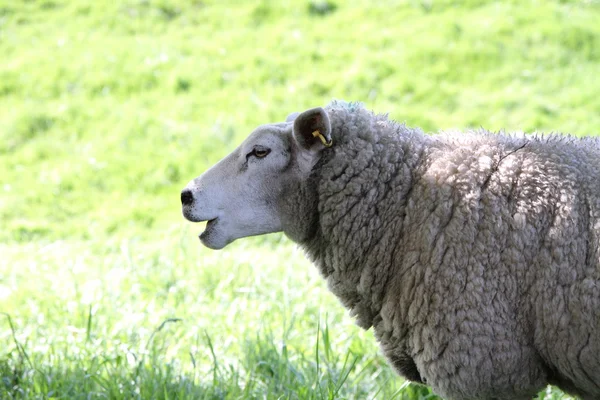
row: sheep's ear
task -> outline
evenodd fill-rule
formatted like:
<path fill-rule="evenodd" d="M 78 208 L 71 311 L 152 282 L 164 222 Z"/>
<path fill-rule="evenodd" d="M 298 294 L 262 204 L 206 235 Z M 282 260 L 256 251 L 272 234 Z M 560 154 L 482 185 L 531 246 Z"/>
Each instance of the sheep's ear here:
<path fill-rule="evenodd" d="M 295 118 L 293 128 L 293 135 L 300 146 L 306 149 L 311 149 L 313 146 L 328 147 L 332 146 L 331 127 L 329 117 L 323 108 L 318 107 L 316 108 L 310 109 L 300 114 Z"/>

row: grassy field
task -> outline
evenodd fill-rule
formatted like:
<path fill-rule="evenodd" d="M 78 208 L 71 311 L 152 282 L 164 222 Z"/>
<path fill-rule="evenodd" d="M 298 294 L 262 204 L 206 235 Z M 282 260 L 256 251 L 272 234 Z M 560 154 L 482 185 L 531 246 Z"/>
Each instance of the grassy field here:
<path fill-rule="evenodd" d="M 291 112 L 325 104 L 333 98 L 363 101 L 368 107 L 429 131 L 482 126 L 492 130 L 557 131 L 583 136 L 600 133 L 600 1 L 467 1 L 433 0 L 328 2 L 301 0 L 277 1 L 124 0 L 118 1 L 0 0 L 0 381 L 0 399 L 438 399 L 425 388 L 407 384 L 395 376 L 380 355 L 371 332 L 360 331 L 324 285 L 316 270 L 284 236 L 274 235 L 240 241 L 217 253 L 201 247 L 196 235 L 202 228 L 182 221 L 178 193 L 186 183 L 235 147 L 258 124 L 282 120 Z M 551 387 L 537 399 L 568 399 Z"/>

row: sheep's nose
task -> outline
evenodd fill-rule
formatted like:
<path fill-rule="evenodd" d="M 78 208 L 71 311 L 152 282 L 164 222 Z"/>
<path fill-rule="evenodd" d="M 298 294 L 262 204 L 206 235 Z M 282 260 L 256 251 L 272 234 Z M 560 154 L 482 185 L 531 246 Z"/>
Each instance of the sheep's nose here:
<path fill-rule="evenodd" d="M 181 199 L 182 205 L 186 206 L 192 204 L 194 200 L 193 194 L 191 190 L 189 189 L 184 189 L 181 193 Z"/>

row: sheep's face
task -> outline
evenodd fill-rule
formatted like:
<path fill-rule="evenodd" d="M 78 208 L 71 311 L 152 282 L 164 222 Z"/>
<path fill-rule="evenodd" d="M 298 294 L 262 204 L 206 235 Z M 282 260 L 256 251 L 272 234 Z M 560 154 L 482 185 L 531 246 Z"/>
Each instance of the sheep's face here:
<path fill-rule="evenodd" d="M 287 217 L 281 214 L 289 211 L 289 196 L 294 194 L 290 190 L 306 180 L 319 157 L 320 151 L 331 143 L 329 118 L 323 109 L 316 108 L 297 115 L 291 115 L 285 123 L 260 126 L 235 150 L 199 177 L 191 181 L 181 193 L 183 215 L 189 220 L 195 222 L 207 221 L 206 228 L 200 235 L 200 239 L 205 246 L 214 249 L 220 249 L 238 238 L 275 232 L 284 230 Z"/>

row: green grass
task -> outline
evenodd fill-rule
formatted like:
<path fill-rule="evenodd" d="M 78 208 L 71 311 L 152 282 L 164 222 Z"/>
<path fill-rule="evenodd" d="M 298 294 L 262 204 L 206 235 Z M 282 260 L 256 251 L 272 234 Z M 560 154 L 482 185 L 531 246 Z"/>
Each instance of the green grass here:
<path fill-rule="evenodd" d="M 200 228 L 182 221 L 178 193 L 186 183 L 231 150 L 258 124 L 282 120 L 291 112 L 325 104 L 333 98 L 363 101 L 368 107 L 429 131 L 482 126 L 492 130 L 556 131 L 588 136 L 600 133 L 600 1 L 467 1 L 433 0 L 379 1 L 306 1 L 126 0 L 113 2 L 0 0 L 0 301 L 0 398 L 123 399 L 135 398 L 267 399 L 416 399 L 435 398 L 425 389 L 403 383 L 388 367 L 378 351 L 372 332 L 361 332 L 324 285 L 317 272 L 281 234 L 241 241 L 218 253 L 201 248 L 196 236 Z M 567 399 L 556 390 L 548 390 L 539 399 Z"/>

